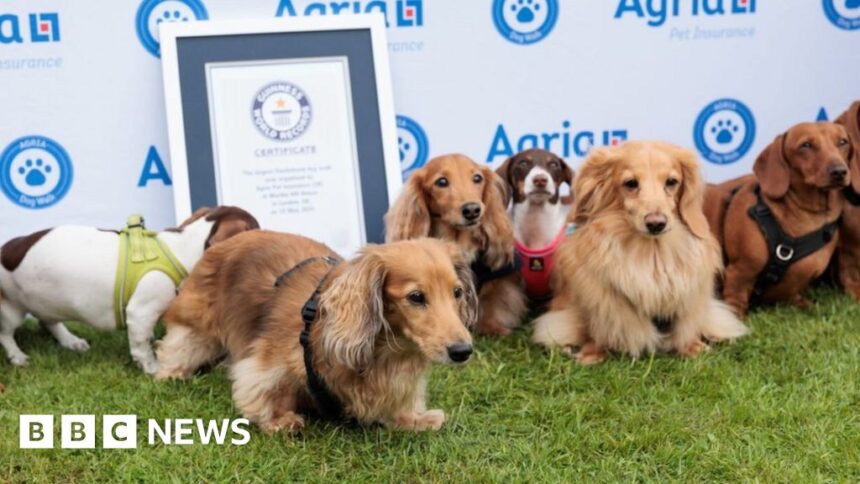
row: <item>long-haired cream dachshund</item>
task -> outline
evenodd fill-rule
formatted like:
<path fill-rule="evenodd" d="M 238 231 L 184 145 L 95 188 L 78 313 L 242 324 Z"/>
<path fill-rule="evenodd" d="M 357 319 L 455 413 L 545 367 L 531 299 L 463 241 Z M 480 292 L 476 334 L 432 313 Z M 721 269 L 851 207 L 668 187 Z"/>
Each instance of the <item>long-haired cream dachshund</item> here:
<path fill-rule="evenodd" d="M 412 174 L 394 205 L 385 217 L 387 242 L 430 236 L 454 242 L 466 253 L 474 273 L 480 304 L 478 331 L 483 334 L 506 335 L 520 323 L 526 309 L 526 299 L 515 262 L 515 242 L 512 223 L 506 211 L 508 191 L 506 182 L 487 166 L 479 165 L 464 155 L 452 154 L 434 158 L 426 165 Z"/>
<path fill-rule="evenodd" d="M 161 366 L 157 378 L 187 378 L 199 367 L 226 353 L 232 362 L 233 401 L 241 412 L 267 432 L 298 431 L 304 427 L 303 413 L 311 412 L 334 419 L 354 419 L 361 423 L 381 422 L 393 428 L 413 430 L 439 429 L 445 421 L 444 412 L 425 408 L 426 375 L 431 362 L 462 363 L 470 358 L 472 343 L 468 328 L 476 319 L 477 301 L 467 264 L 454 244 L 428 239 L 365 247 L 354 260 L 343 261 L 325 245 L 300 236 L 262 230 L 237 236 L 208 250 L 165 315 L 167 333 L 156 352 Z"/>
<path fill-rule="evenodd" d="M 562 347 L 571 354 L 582 364 L 594 364 L 603 360 L 607 351 L 621 352 L 637 357 L 645 352 L 672 351 L 692 358 L 708 347 L 706 342 L 738 338 L 748 331 L 724 304 L 713 299 L 715 276 L 721 268 L 720 249 L 710 231 L 702 210 L 704 188 L 695 154 L 670 144 L 658 142 L 628 142 L 616 148 L 595 149 L 582 166 L 574 188 L 577 198 L 571 216 L 577 228 L 560 246 L 555 275 L 558 289 L 549 312 L 535 322 L 534 341 L 543 345 Z"/>

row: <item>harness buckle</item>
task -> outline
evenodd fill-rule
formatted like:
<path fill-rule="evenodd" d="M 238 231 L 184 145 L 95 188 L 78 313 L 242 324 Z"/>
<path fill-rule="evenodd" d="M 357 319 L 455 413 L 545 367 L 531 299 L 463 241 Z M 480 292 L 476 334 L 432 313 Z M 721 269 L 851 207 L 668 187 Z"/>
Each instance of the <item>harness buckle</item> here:
<path fill-rule="evenodd" d="M 775 250 L 775 254 L 778 259 L 784 262 L 788 262 L 793 258 L 794 254 L 794 249 L 791 247 L 784 244 L 778 244 Z"/>
<path fill-rule="evenodd" d="M 317 302 L 316 297 L 311 297 L 302 308 L 301 313 L 302 319 L 304 323 L 308 324 L 312 323 L 315 319 L 317 314 L 318 306 Z"/>

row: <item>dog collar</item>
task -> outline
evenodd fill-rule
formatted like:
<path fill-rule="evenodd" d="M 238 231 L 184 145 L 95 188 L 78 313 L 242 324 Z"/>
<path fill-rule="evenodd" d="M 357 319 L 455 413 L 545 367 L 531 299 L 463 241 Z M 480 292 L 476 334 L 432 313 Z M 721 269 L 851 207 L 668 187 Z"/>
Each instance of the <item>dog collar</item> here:
<path fill-rule="evenodd" d="M 301 308 L 301 316 L 304 326 L 299 338 L 303 351 L 304 364 L 306 372 L 307 388 L 316 409 L 322 418 L 330 420 L 344 420 L 344 408 L 339 399 L 334 395 L 320 376 L 315 370 L 313 364 L 313 349 L 310 339 L 311 329 L 318 316 L 319 300 L 322 287 L 334 267 L 331 268 L 321 279 L 310 297 Z M 275 287 L 282 287 L 289 277 L 298 270 L 316 261 L 323 261 L 332 266 L 336 266 L 340 263 L 336 258 L 327 256 L 314 257 L 303 260 L 277 278 L 274 284 Z"/>

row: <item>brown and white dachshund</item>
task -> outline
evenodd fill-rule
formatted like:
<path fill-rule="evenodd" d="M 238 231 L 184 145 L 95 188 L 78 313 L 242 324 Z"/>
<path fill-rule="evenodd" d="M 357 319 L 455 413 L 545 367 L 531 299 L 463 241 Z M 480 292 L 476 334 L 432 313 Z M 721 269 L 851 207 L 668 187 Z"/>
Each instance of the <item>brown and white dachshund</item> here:
<path fill-rule="evenodd" d="M 455 244 L 427 238 L 363 248 L 355 259 L 344 261 L 323 244 L 301 236 L 265 231 L 243 233 L 208 250 L 165 315 L 167 334 L 158 346 L 159 378 L 189 378 L 196 369 L 225 354 L 230 358 L 234 403 L 242 414 L 268 432 L 301 430 L 304 425 L 303 412 L 323 413 L 318 390 L 319 380 L 340 406 L 343 418 L 352 418 L 361 423 L 382 423 L 394 428 L 419 431 L 440 429 L 446 418 L 442 411 L 425 409 L 426 374 L 431 363 L 463 363 L 472 354 L 472 339 L 468 329 L 477 317 L 477 301 L 468 264 Z M 318 293 L 318 310 L 311 314 L 310 333 L 303 335 L 303 316 L 316 289 Z M 311 349 L 306 354 L 299 335 Z M 305 357 L 312 361 L 308 372 Z"/>
<path fill-rule="evenodd" d="M 800 293 L 825 271 L 837 245 L 838 231 L 821 238 L 826 241 L 820 249 L 803 258 L 792 260 L 787 247 L 784 253 L 791 261 L 782 278 L 775 283 L 759 280 L 769 263 L 777 254 L 771 252 L 762 230 L 749 211 L 758 204 L 757 189 L 763 202 L 786 236 L 796 239 L 826 227 L 834 227 L 843 210 L 842 188 L 850 185 L 860 189 L 860 175 L 856 163 L 856 155 L 843 127 L 833 123 L 800 123 L 779 136 L 758 156 L 753 166 L 754 175 L 707 187 L 705 212 L 712 231 L 720 240 L 727 262 L 722 291 L 724 300 L 740 316 L 745 316 L 752 297 L 756 295 L 761 302 L 785 301 L 806 308 L 812 303 Z"/>
<path fill-rule="evenodd" d="M 840 284 L 847 293 L 853 296 L 856 300 L 860 301 L 860 205 L 860 192 L 853 191 L 853 197 L 849 196 L 843 208 L 842 223 L 838 251 L 838 279 Z M 835 122 L 844 127 L 853 143 L 855 151 L 860 149 L 860 100 L 853 103 L 848 110 L 838 117 Z"/>
<path fill-rule="evenodd" d="M 451 154 L 437 157 L 411 175 L 394 205 L 385 216 L 386 240 L 390 242 L 430 236 L 455 242 L 466 254 L 476 276 L 480 305 L 478 331 L 483 334 L 506 335 L 520 323 L 526 309 L 526 299 L 515 266 L 515 244 L 511 220 L 507 213 L 507 189 L 504 180 L 488 167 L 476 163 L 463 154 Z"/>

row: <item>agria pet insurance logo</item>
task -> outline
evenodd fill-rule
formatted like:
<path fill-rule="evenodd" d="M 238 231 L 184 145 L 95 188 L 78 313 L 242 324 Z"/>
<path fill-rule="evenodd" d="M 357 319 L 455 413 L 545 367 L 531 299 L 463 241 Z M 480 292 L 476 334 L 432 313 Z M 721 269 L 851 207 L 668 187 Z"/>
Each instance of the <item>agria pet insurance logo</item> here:
<path fill-rule="evenodd" d="M 263 135 L 272 140 L 281 141 L 290 141 L 299 137 L 307 130 L 312 118 L 312 110 L 310 102 L 304 91 L 299 87 L 291 83 L 283 81 L 277 81 L 269 84 L 261 88 L 254 97 L 252 104 L 252 117 L 254 124 Z"/>
<path fill-rule="evenodd" d="M 397 115 L 396 118 L 399 156 L 402 174 L 404 182 L 410 176 L 412 172 L 424 166 L 428 160 L 429 146 L 429 142 L 426 134 L 422 127 L 413 119 L 402 115 Z"/>
<path fill-rule="evenodd" d="M 860 29 L 860 0 L 823 0 L 823 5 L 824 11 L 828 19 L 835 25 L 840 28 L 847 30 L 851 30 Z"/>
<path fill-rule="evenodd" d="M 50 13 L 31 13 L 26 15 L 0 14 L 0 44 L 24 43 L 28 42 L 37 43 L 60 42 L 60 26 L 58 13 L 52 12 Z"/>
<path fill-rule="evenodd" d="M 707 161 L 717 164 L 729 164 L 735 162 L 746 154 L 752 145 L 755 137 L 755 121 L 752 113 L 748 107 L 740 101 L 732 99 L 721 99 L 711 103 L 703 109 L 696 119 L 693 135 L 696 146 L 702 155 Z"/>
<path fill-rule="evenodd" d="M 294 17 L 300 14 L 305 15 L 338 15 L 344 13 L 352 13 L 357 14 L 362 13 L 379 12 L 384 15 L 387 27 L 419 27 L 423 25 L 423 0 L 381 0 L 363 1 L 359 0 L 322 2 L 318 1 L 307 2 L 306 0 L 280 0 L 276 12 L 276 17 L 289 16 Z M 392 17 L 390 10 L 394 12 Z"/>
<path fill-rule="evenodd" d="M 20 206 L 31 209 L 40 209 L 49 207 L 57 203 L 67 194 L 73 179 L 73 171 L 71 159 L 63 147 L 55 141 L 44 136 L 32 135 L 17 139 L 7 146 L 0 156 L 0 188 L 11 201 Z"/>
<path fill-rule="evenodd" d="M 156 57 L 160 57 L 159 28 L 161 24 L 169 22 L 185 22 L 195 20 L 208 20 L 208 13 L 201 0 L 144 0 L 139 7 L 136 16 L 136 28 L 139 39 L 146 50 Z"/>
<path fill-rule="evenodd" d="M 493 0 L 492 15 L 496 28 L 503 37 L 511 42 L 522 45 L 532 44 L 543 40 L 553 29 L 557 20 L 559 7 L 557 0 Z"/>

